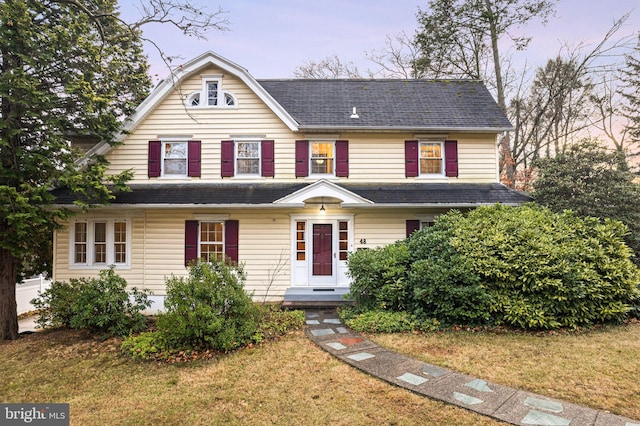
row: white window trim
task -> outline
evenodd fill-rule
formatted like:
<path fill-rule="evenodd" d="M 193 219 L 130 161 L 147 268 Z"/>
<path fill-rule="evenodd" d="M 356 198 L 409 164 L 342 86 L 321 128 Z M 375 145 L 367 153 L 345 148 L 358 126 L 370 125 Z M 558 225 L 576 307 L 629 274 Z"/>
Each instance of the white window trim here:
<path fill-rule="evenodd" d="M 323 177 L 329 179 L 336 177 L 336 147 L 335 140 L 319 139 L 314 140 L 309 140 L 309 155 L 308 153 L 309 163 L 308 165 L 309 169 L 309 173 L 308 178 L 313 178 L 315 179 Z M 313 161 L 312 153 L 313 149 L 312 147 L 314 143 L 331 144 L 332 148 L 333 157 L 332 158 L 333 162 L 332 167 L 332 173 L 313 173 L 312 161 Z"/>
<path fill-rule="evenodd" d="M 191 179 L 188 175 L 188 171 L 189 163 L 188 165 L 189 153 L 189 146 L 188 141 L 191 139 L 181 138 L 168 138 L 166 139 L 161 139 L 161 174 L 160 178 L 169 179 Z M 167 174 L 165 166 L 165 143 L 185 143 L 186 147 L 185 166 L 185 174 Z"/>
<path fill-rule="evenodd" d="M 445 169 L 446 160 L 445 156 L 444 145 L 444 140 L 438 140 L 420 140 L 418 146 L 418 168 L 419 178 L 427 178 L 431 179 L 435 178 L 442 179 L 446 178 Z M 441 169 L 440 173 L 422 173 L 420 163 L 422 159 L 420 155 L 421 153 L 421 148 L 423 144 L 439 144 L 441 148 Z"/>
<path fill-rule="evenodd" d="M 223 75 L 219 74 L 212 74 L 210 75 L 201 75 L 202 80 L 201 89 L 198 91 L 193 92 L 186 96 L 185 103 L 186 108 L 202 108 L 225 109 L 238 109 L 238 97 L 232 92 L 223 89 Z M 217 92 L 216 105 L 209 105 L 208 96 L 208 85 L 211 83 L 217 83 Z M 199 104 L 195 106 L 191 103 L 196 96 L 199 96 Z M 230 98 L 234 101 L 232 105 L 227 105 L 227 98 Z"/>
<path fill-rule="evenodd" d="M 225 220 L 198 220 L 198 259 L 203 259 L 201 251 L 202 242 L 201 237 L 202 233 L 201 232 L 201 227 L 203 223 L 216 223 L 222 225 L 222 251 L 223 259 L 225 258 L 226 248 L 226 227 Z"/>
<path fill-rule="evenodd" d="M 117 269 L 130 268 L 131 264 L 131 220 L 122 218 L 89 218 L 85 219 L 79 219 L 71 221 L 69 227 L 69 237 L 70 241 L 69 254 L 69 263 L 71 269 L 103 269 L 113 265 Z M 126 257 L 127 261 L 124 263 L 115 263 L 115 249 L 114 226 L 115 222 L 126 222 Z M 87 262 L 83 263 L 75 263 L 75 227 L 76 223 L 87 223 L 86 256 Z M 93 261 L 95 254 L 95 223 L 106 223 L 106 263 L 94 263 Z"/>
<path fill-rule="evenodd" d="M 244 179 L 251 178 L 253 179 L 262 177 L 262 140 L 254 138 L 238 138 L 234 140 L 234 169 L 236 172 L 234 176 L 236 178 Z M 249 173 L 240 173 L 238 165 L 238 152 L 237 148 L 239 143 L 245 143 L 247 142 L 258 143 L 258 172 L 253 174 Z"/>

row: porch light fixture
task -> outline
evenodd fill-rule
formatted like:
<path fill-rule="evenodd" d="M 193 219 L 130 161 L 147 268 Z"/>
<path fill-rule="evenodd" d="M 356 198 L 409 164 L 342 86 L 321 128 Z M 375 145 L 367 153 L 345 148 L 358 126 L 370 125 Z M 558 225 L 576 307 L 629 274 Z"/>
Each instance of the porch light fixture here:
<path fill-rule="evenodd" d="M 319 212 L 320 210 L 320 214 L 323 215 L 327 212 L 326 211 L 324 204 L 324 198 L 322 198 L 322 202 Z"/>

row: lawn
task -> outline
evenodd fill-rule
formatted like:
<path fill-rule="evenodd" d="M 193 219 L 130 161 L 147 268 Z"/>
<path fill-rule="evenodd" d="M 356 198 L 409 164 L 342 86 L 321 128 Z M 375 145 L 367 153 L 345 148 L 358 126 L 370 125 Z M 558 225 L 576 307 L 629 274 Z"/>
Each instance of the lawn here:
<path fill-rule="evenodd" d="M 268 344 L 186 364 L 162 364 L 134 362 L 120 355 L 118 340 L 98 341 L 76 331 L 52 331 L 26 336 L 17 341 L 0 343 L 1 402 L 69 402 L 71 409 L 71 425 L 112 424 L 331 424 L 342 425 L 394 424 L 483 425 L 499 423 L 459 408 L 424 398 L 371 377 L 338 361 L 314 345 L 299 330 Z M 505 385 L 521 388 L 634 418 L 640 420 L 640 323 L 579 333 L 546 334 L 453 332 L 426 334 L 399 334 L 366 336 L 379 343 L 423 360 Z"/>
<path fill-rule="evenodd" d="M 284 424 L 333 425 L 410 424 L 475 425 L 500 424 L 477 414 L 419 396 L 376 379 L 340 362 L 310 342 L 300 330 L 278 341 L 211 359 L 182 364 L 162 364 L 134 362 L 120 355 L 116 340 L 101 342 L 88 339 L 79 332 L 55 331 L 34 334 L 13 342 L 0 343 L 0 378 L 0 402 L 69 402 L 71 425 L 151 425 Z"/>

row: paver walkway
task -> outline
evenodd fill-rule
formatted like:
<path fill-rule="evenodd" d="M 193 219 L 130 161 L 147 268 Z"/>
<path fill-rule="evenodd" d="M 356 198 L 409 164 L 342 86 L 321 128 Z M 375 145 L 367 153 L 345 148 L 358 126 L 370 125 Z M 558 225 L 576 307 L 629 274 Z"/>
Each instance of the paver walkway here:
<path fill-rule="evenodd" d="M 323 349 L 345 362 L 376 377 L 424 396 L 462 407 L 499 420 L 518 425 L 557 425 L 640 426 L 640 422 L 594 409 L 499 385 L 410 358 L 394 352 L 363 338 L 342 324 L 335 310 L 306 310 L 306 335 Z"/>

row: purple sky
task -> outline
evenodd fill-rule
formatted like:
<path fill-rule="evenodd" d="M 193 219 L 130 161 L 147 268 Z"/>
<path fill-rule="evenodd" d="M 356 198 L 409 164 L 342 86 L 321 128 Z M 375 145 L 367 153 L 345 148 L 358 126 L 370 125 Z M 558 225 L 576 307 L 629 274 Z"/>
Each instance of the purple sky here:
<path fill-rule="evenodd" d="M 353 61 L 363 73 L 368 68 L 374 69 L 375 65 L 366 59 L 365 52 L 383 49 L 386 36 L 403 32 L 413 34 L 416 28 L 416 14 L 419 6 L 426 8 L 427 1 L 407 0 L 194 0 L 212 10 L 220 6 L 229 13 L 230 31 L 209 33 L 209 41 L 200 41 L 185 37 L 168 26 L 147 27 L 145 36 L 153 39 L 170 55 L 181 55 L 185 61 L 209 50 L 213 51 L 247 69 L 256 78 L 291 78 L 296 67 L 311 59 L 316 60 L 335 54 L 345 61 Z M 526 60 L 532 66 L 542 65 L 547 59 L 556 54 L 564 43 L 575 45 L 582 43 L 590 44 L 599 41 L 616 19 L 631 11 L 631 16 L 618 35 L 637 34 L 640 29 L 640 2 L 636 0 L 559 0 L 556 14 L 545 27 L 536 22 L 520 31 L 533 38 L 530 48 L 518 60 Z M 168 71 L 152 48 L 147 48 L 155 81 L 166 76 Z M 128 2 L 121 2 L 123 15 L 128 19 L 135 19 L 136 9 Z"/>

